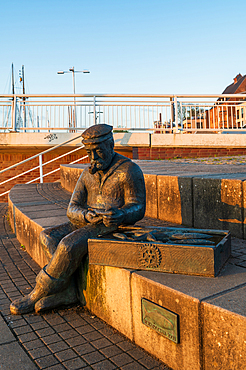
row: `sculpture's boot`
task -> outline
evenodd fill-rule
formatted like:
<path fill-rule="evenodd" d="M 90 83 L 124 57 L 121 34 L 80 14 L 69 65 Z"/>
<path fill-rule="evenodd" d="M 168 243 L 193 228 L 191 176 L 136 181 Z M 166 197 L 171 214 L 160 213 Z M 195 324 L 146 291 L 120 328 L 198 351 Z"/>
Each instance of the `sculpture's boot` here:
<path fill-rule="evenodd" d="M 54 294 L 58 292 L 62 289 L 63 290 L 65 285 L 65 281 L 61 279 L 56 279 L 48 275 L 44 267 L 39 273 L 36 278 L 36 285 L 32 292 L 28 295 L 20 299 L 14 301 L 10 306 L 10 312 L 15 315 L 28 313 L 34 311 L 35 304 L 42 298 L 50 294 Z"/>
<path fill-rule="evenodd" d="M 78 302 L 77 291 L 75 284 L 74 285 L 73 280 L 70 285 L 64 290 L 55 294 L 49 295 L 40 299 L 35 305 L 35 311 L 36 313 L 40 313 L 48 309 L 53 309 L 60 306 L 69 305 L 74 304 Z"/>

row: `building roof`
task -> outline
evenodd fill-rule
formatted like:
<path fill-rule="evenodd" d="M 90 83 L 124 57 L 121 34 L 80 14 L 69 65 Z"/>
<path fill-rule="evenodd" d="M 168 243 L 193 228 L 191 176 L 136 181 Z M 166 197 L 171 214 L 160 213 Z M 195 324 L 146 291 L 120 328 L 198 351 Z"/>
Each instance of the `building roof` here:
<path fill-rule="evenodd" d="M 246 79 L 246 75 L 242 76 L 240 73 L 234 78 L 234 82 L 226 87 L 222 94 L 233 94 L 240 93 L 239 89 L 242 84 L 245 80 Z M 244 89 L 240 92 L 244 92 L 245 91 L 245 87 Z"/>

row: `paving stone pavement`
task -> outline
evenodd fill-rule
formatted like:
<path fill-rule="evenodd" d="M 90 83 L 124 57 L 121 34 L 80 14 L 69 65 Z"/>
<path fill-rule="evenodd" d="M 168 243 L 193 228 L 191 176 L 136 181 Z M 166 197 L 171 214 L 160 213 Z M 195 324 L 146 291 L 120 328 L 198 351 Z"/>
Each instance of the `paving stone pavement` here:
<path fill-rule="evenodd" d="M 13 369 L 22 370 L 44 369 L 51 370 L 58 370 L 65 369 L 70 370 L 85 369 L 109 370 L 113 369 L 134 370 L 168 370 L 169 368 L 149 355 L 143 350 L 136 346 L 115 330 L 80 306 L 57 310 L 40 315 L 33 314 L 17 315 L 11 315 L 9 309 L 11 301 L 29 293 L 34 286 L 36 276 L 40 268 L 23 249 L 10 228 L 8 220 L 6 203 L 0 203 L 0 336 L 0 370 L 7 370 Z"/>

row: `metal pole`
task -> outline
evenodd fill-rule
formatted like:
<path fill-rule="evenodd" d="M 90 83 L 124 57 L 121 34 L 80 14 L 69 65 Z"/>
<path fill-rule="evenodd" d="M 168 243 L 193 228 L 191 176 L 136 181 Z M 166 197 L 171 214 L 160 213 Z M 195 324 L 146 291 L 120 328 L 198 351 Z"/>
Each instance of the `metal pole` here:
<path fill-rule="evenodd" d="M 12 94 L 15 94 L 14 81 L 14 67 L 12 62 Z"/>
<path fill-rule="evenodd" d="M 16 130 L 16 103 L 17 105 L 16 95 L 15 95 L 12 102 L 12 128 L 15 132 Z"/>
<path fill-rule="evenodd" d="M 15 132 L 16 130 L 16 96 L 14 96 L 12 104 L 12 128 Z M 13 62 L 11 67 L 12 69 L 12 92 L 13 96 L 15 94 L 14 79 L 14 69 Z"/>
<path fill-rule="evenodd" d="M 42 159 L 42 155 L 43 154 L 39 155 L 39 163 L 40 177 L 40 183 L 43 183 L 43 172 Z"/>
<path fill-rule="evenodd" d="M 73 66 L 71 69 L 71 70 L 73 74 L 73 85 L 74 101 L 74 129 L 76 126 L 76 105 L 75 90 L 75 71 Z"/>
<path fill-rule="evenodd" d="M 174 99 L 175 105 L 175 120 L 176 128 L 176 132 L 177 134 L 179 129 L 178 126 L 178 106 L 177 97 L 176 95 Z"/>
<path fill-rule="evenodd" d="M 24 127 L 26 127 L 26 115 L 25 102 L 26 98 L 24 96 L 23 98 L 23 109 Z M 23 94 L 25 94 L 25 90 L 24 75 L 24 65 L 22 65 L 22 78 L 23 90 Z"/>
<path fill-rule="evenodd" d="M 182 107 L 182 102 L 180 102 L 180 110 L 181 114 L 180 112 L 181 116 L 181 129 L 183 133 L 183 116 L 182 111 L 183 105 Z"/>
<path fill-rule="evenodd" d="M 96 109 L 96 98 L 94 95 L 94 113 L 93 111 L 94 115 L 94 124 L 97 124 Z"/>

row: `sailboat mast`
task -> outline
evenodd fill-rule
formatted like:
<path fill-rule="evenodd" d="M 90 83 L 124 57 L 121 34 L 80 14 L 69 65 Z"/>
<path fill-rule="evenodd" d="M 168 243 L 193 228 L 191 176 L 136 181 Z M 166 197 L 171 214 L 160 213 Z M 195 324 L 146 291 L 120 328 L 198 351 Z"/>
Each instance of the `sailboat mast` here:
<path fill-rule="evenodd" d="M 15 94 L 14 81 L 14 67 L 12 62 L 12 94 Z"/>
<path fill-rule="evenodd" d="M 22 65 L 22 80 L 23 90 L 23 94 L 25 94 L 25 90 L 24 77 L 24 65 Z"/>
<path fill-rule="evenodd" d="M 26 115 L 25 102 L 26 98 L 24 96 L 23 98 L 23 115 L 24 127 L 26 127 Z M 24 65 L 22 65 L 22 80 L 23 94 L 25 94 L 25 89 L 24 74 Z"/>

